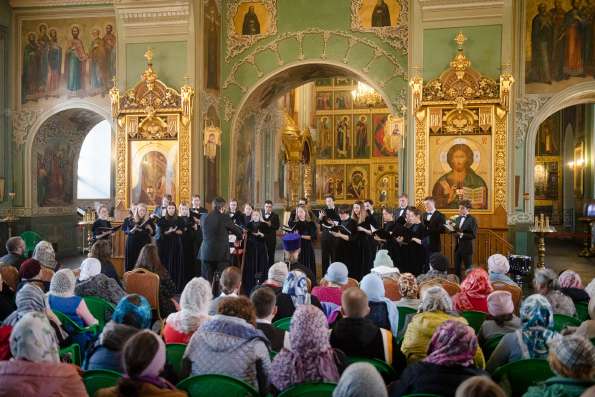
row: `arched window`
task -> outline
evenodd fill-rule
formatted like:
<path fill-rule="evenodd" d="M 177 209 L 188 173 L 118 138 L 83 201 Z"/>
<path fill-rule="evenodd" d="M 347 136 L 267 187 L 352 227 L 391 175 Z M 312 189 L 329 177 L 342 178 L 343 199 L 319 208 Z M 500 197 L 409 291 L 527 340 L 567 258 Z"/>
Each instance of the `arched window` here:
<path fill-rule="evenodd" d="M 111 126 L 105 119 L 93 127 L 89 132 L 85 138 L 82 145 L 78 162 L 77 189 L 77 199 L 110 199 L 111 169 Z"/>

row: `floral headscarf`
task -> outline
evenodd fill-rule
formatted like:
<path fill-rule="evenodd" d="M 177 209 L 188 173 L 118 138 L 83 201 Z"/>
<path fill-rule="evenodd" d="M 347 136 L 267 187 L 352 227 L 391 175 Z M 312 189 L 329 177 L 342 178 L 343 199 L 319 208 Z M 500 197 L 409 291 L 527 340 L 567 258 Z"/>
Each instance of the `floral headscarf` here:
<path fill-rule="evenodd" d="M 10 347 L 13 358 L 21 359 L 37 363 L 44 362 L 59 363 L 58 345 L 54 331 L 45 315 L 37 312 L 30 312 L 25 315 L 15 324 L 10 337 Z"/>
<path fill-rule="evenodd" d="M 208 313 L 209 305 L 212 299 L 212 292 L 210 284 L 203 277 L 197 278 L 195 277 L 187 283 L 181 295 L 180 302 L 181 311 L 170 314 L 167 319 L 166 323 L 180 332 L 185 333 L 190 333 L 195 331 L 199 327 L 201 323 L 209 318 Z"/>
<path fill-rule="evenodd" d="M 331 347 L 329 331 L 325 315 L 321 310 L 311 305 L 300 305 L 296 310 L 291 321 L 289 337 L 291 350 L 283 349 L 274 359 L 271 365 L 270 378 L 273 385 L 279 390 L 283 390 L 292 385 L 307 382 L 338 382 L 339 374 L 334 357 L 334 351 Z"/>
<path fill-rule="evenodd" d="M 486 299 L 489 294 L 493 291 L 493 289 L 489 281 L 489 277 L 487 272 L 481 268 L 472 269 L 460 285 L 461 291 L 452 298 L 456 309 L 459 310 L 473 310 L 474 307 L 469 298 L 480 299 Z"/>
<path fill-rule="evenodd" d="M 122 298 L 116 307 L 112 315 L 112 319 L 115 323 L 129 325 L 141 329 L 146 329 L 151 326 L 152 316 L 151 306 L 145 297 L 137 294 L 131 294 Z"/>
<path fill-rule="evenodd" d="M 50 242 L 46 241 L 40 241 L 35 247 L 33 253 L 32 258 L 40 262 L 42 266 L 46 267 L 53 270 L 57 267 L 57 262 L 55 256 L 55 252 L 53 247 Z"/>
<path fill-rule="evenodd" d="M 535 294 L 526 298 L 523 302 L 520 309 L 520 316 L 522 327 L 518 332 L 521 332 L 523 341 L 527 347 L 529 358 L 546 358 L 549 350 L 548 344 L 560 335 L 553 330 L 554 324 L 553 310 L 551 305 L 545 297 L 539 294 Z"/>
<path fill-rule="evenodd" d="M 573 288 L 582 289 L 584 288 L 582 282 L 580 275 L 574 271 L 570 270 L 565 270 L 567 271 L 562 272 L 559 277 L 559 281 L 560 287 L 565 288 Z"/>
<path fill-rule="evenodd" d="M 399 284 L 401 296 L 405 298 L 416 299 L 418 295 L 419 290 L 416 278 L 412 273 L 402 273 L 399 279 Z"/>
<path fill-rule="evenodd" d="M 428 346 L 428 355 L 423 361 L 438 365 L 449 366 L 459 365 L 460 366 L 469 366 L 473 364 L 478 342 L 473 328 L 458 321 L 448 320 L 441 324 L 435 331 Z"/>
<path fill-rule="evenodd" d="M 308 303 L 310 303 L 310 295 L 308 292 L 307 278 L 306 278 L 305 274 L 299 271 L 290 271 L 283 285 L 282 293 L 286 294 L 290 296 L 293 302 L 295 307 Z"/>
<path fill-rule="evenodd" d="M 33 312 L 37 312 L 41 313 L 45 312 L 47 306 L 46 305 L 45 296 L 43 292 L 40 288 L 33 284 L 27 283 L 16 294 L 15 302 L 17 309 L 4 320 L 3 325 L 8 325 L 13 326 L 23 317 L 28 313 Z"/>

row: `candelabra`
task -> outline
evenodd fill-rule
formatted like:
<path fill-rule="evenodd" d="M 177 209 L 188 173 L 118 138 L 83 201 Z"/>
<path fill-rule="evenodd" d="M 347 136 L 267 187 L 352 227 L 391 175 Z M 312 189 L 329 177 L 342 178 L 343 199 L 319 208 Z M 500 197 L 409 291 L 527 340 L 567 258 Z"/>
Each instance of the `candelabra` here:
<path fill-rule="evenodd" d="M 545 256 L 546 250 L 545 241 L 545 237 L 548 233 L 552 233 L 556 231 L 554 227 L 550 225 L 550 218 L 546 216 L 542 213 L 539 217 L 535 215 L 534 225 L 529 230 L 536 236 L 537 242 L 537 250 L 538 256 L 537 267 L 541 268 L 545 267 Z"/>

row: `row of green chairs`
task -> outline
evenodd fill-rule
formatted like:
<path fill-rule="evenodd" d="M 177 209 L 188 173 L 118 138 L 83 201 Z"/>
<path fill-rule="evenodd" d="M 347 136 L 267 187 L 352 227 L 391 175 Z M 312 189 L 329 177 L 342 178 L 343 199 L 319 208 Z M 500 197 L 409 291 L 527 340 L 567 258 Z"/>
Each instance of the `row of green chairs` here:
<path fill-rule="evenodd" d="M 574 317 L 564 315 L 560 314 L 554 314 L 554 328 L 557 332 L 561 332 L 562 330 L 568 326 L 570 326 L 577 327 L 581 325 L 582 321 Z"/>
<path fill-rule="evenodd" d="M 92 335 L 98 335 L 100 331 L 98 323 L 96 324 L 84 327 L 80 326 L 68 316 L 61 312 L 53 310 L 54 313 L 58 318 L 62 324 L 63 327 L 68 334 L 72 336 L 77 335 L 83 333 L 89 333 Z"/>
<path fill-rule="evenodd" d="M 286 317 L 278 320 L 273 323 L 273 326 L 277 328 L 288 332 L 290 328 L 291 321 L 291 317 Z"/>
<path fill-rule="evenodd" d="M 575 303 L 576 313 L 576 318 L 582 322 L 590 319 L 589 313 L 588 310 L 588 303 L 586 302 L 577 302 L 579 303 Z"/>
<path fill-rule="evenodd" d="M 470 311 L 465 311 L 461 312 L 461 316 L 466 319 L 470 327 L 474 329 L 476 335 L 479 334 L 480 329 L 483 323 L 486 319 L 488 315 L 484 312 L 478 311 L 474 311 L 468 310 Z"/>
<path fill-rule="evenodd" d="M 93 296 L 84 296 L 83 299 L 88 308 L 90 312 L 98 321 L 98 328 L 100 333 L 103 329 L 106 323 L 110 320 L 112 315 L 115 310 L 115 305 L 101 298 Z"/>
<path fill-rule="evenodd" d="M 59 354 L 61 362 L 71 363 L 80 367 L 81 365 L 81 355 L 80 346 L 76 343 L 74 343 L 66 348 L 60 349 Z"/>

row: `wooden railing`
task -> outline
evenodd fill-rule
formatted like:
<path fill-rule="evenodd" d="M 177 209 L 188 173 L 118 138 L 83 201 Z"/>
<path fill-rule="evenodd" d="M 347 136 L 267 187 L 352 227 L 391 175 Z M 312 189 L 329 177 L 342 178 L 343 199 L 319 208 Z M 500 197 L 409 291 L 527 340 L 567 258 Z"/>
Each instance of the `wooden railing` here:
<path fill-rule="evenodd" d="M 479 228 L 477 237 L 474 242 L 474 246 L 473 265 L 487 266 L 487 260 L 492 254 L 499 253 L 506 256 L 514 253 L 514 247 L 505 237 L 507 230 L 497 231 L 489 229 L 483 229 Z M 451 267 L 454 271 L 454 252 L 456 244 L 456 234 L 442 234 L 442 250 L 444 255 L 450 259 Z"/>

